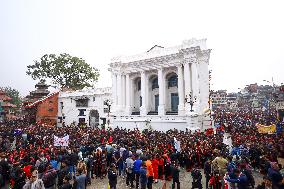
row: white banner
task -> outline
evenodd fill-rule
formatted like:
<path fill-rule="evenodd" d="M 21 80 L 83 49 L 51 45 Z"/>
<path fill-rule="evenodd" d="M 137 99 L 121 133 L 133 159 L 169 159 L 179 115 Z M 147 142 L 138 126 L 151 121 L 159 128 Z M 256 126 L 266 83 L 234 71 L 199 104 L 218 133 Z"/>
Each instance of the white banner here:
<path fill-rule="evenodd" d="M 61 138 L 54 135 L 54 146 L 63 146 L 67 147 L 69 144 L 69 135 L 67 135 L 63 137 L 61 137 Z"/>

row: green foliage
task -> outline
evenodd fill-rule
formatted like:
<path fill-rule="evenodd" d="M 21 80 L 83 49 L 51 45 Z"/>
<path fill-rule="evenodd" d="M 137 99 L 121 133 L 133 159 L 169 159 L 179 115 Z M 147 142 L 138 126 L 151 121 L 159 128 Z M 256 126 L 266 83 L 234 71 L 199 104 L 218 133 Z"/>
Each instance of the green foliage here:
<path fill-rule="evenodd" d="M 4 91 L 8 97 L 9 95 L 9 97 L 13 99 L 10 102 L 18 107 L 20 107 L 21 103 L 22 103 L 22 99 L 18 90 L 14 89 L 10 87 L 1 87 L 0 89 Z"/>
<path fill-rule="evenodd" d="M 27 75 L 30 75 L 34 80 L 39 79 L 44 79 L 49 78 L 54 84 L 58 84 L 61 87 L 68 88 L 76 90 L 81 89 L 85 87 L 93 87 L 95 81 L 97 81 L 99 76 L 99 71 L 95 68 L 91 66 L 87 63 L 82 58 L 74 57 L 68 54 L 64 53 L 59 55 L 51 54 L 47 54 L 42 57 L 39 61 L 34 61 L 34 64 L 27 66 Z"/>

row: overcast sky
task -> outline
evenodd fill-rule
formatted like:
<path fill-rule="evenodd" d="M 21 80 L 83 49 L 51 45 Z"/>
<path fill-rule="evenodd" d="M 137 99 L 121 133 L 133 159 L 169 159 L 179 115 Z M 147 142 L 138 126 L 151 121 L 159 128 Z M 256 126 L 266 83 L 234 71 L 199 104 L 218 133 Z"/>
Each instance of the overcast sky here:
<path fill-rule="evenodd" d="M 82 0 L 0 0 L 0 86 L 10 86 L 18 89 L 22 95 L 27 95 L 29 91 L 34 89 L 35 81 L 25 74 L 27 65 L 32 64 L 34 59 L 38 59 L 43 55 L 49 53 L 66 53 L 83 58 L 92 65 L 100 69 L 101 76 L 97 87 L 111 86 L 111 77 L 107 70 L 111 58 L 120 55 L 129 55 L 147 51 L 156 44 L 166 47 L 180 44 L 184 39 L 199 38 L 207 38 L 207 46 L 212 49 L 209 68 L 213 70 L 212 79 L 213 89 L 222 89 L 235 90 L 250 83 L 257 82 L 264 84 L 263 80 L 269 80 L 273 77 L 275 82 L 279 84 L 284 81 L 284 20 L 283 1 L 262 1 L 258 0 L 232 1 L 225 0 L 193 1 L 181 1 L 151 0 L 147 1 L 121 0 L 108 1 Z"/>

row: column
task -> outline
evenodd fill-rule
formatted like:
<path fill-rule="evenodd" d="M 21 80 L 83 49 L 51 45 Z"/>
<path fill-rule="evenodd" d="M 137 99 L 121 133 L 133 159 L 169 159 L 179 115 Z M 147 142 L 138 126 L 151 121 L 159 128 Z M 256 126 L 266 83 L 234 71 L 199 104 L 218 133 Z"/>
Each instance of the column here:
<path fill-rule="evenodd" d="M 141 74 L 141 92 L 142 102 L 142 106 L 140 108 L 140 115 L 146 116 L 144 115 L 148 114 L 146 112 L 146 76 L 145 71 L 142 71 Z"/>
<path fill-rule="evenodd" d="M 118 104 L 118 110 L 120 111 L 122 107 L 122 83 L 121 78 L 122 78 L 121 74 L 118 74 L 117 77 L 117 97 L 118 101 L 117 106 Z"/>
<path fill-rule="evenodd" d="M 197 63 L 192 63 L 191 66 L 191 73 L 192 71 L 191 75 L 192 79 L 191 78 L 192 86 L 192 92 L 193 96 L 194 96 L 198 97 L 199 93 L 198 84 L 198 78 L 197 67 Z"/>
<path fill-rule="evenodd" d="M 123 110 L 125 110 L 126 98 L 126 92 L 125 94 L 126 90 L 126 76 L 124 75 L 122 75 L 122 106 Z"/>
<path fill-rule="evenodd" d="M 117 75 L 114 73 L 112 73 L 112 94 L 113 104 L 116 108 L 117 104 Z"/>
<path fill-rule="evenodd" d="M 194 61 L 191 65 L 191 73 L 192 71 L 191 75 L 192 79 L 191 78 L 192 86 L 192 94 L 195 99 L 196 96 L 196 101 L 193 106 L 193 108 L 196 114 L 199 110 L 198 106 L 199 108 L 199 86 L 198 88 L 199 84 L 198 80 L 197 63 L 195 62 Z"/>
<path fill-rule="evenodd" d="M 126 108 L 125 106 L 126 110 L 126 115 L 131 115 L 131 109 L 130 111 L 131 103 L 131 97 L 130 92 L 131 88 L 130 84 L 131 86 L 129 74 L 127 74 L 126 77 L 126 96 L 125 94 L 126 102 Z"/>
<path fill-rule="evenodd" d="M 185 92 L 185 96 L 189 97 L 188 96 L 191 92 L 191 80 L 190 67 L 188 62 L 185 62 L 184 67 L 184 82 Z"/>
<path fill-rule="evenodd" d="M 184 115 L 184 102 L 185 98 L 184 93 L 184 80 L 183 67 L 181 63 L 177 68 L 178 68 L 178 89 L 179 101 L 178 114 L 180 115 Z"/>
<path fill-rule="evenodd" d="M 164 95 L 165 89 L 164 91 L 165 85 L 165 81 L 163 77 L 163 72 L 162 68 L 158 70 L 158 77 L 159 93 L 159 100 L 158 115 L 162 116 L 165 115 L 165 104 L 164 97 L 165 93 Z"/>

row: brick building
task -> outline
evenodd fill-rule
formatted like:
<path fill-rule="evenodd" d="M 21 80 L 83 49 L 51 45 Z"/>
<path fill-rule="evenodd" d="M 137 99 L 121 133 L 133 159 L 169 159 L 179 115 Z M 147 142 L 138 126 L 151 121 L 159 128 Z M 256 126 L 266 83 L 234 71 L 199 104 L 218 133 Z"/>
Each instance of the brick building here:
<path fill-rule="evenodd" d="M 25 107 L 26 109 L 30 109 L 30 112 L 33 112 L 35 116 L 35 121 L 38 123 L 44 123 L 46 124 L 55 126 L 57 122 L 58 106 L 58 96 L 59 92 L 54 92 L 56 93 L 52 93 L 45 97 L 36 101 L 33 103 L 26 106 Z"/>

